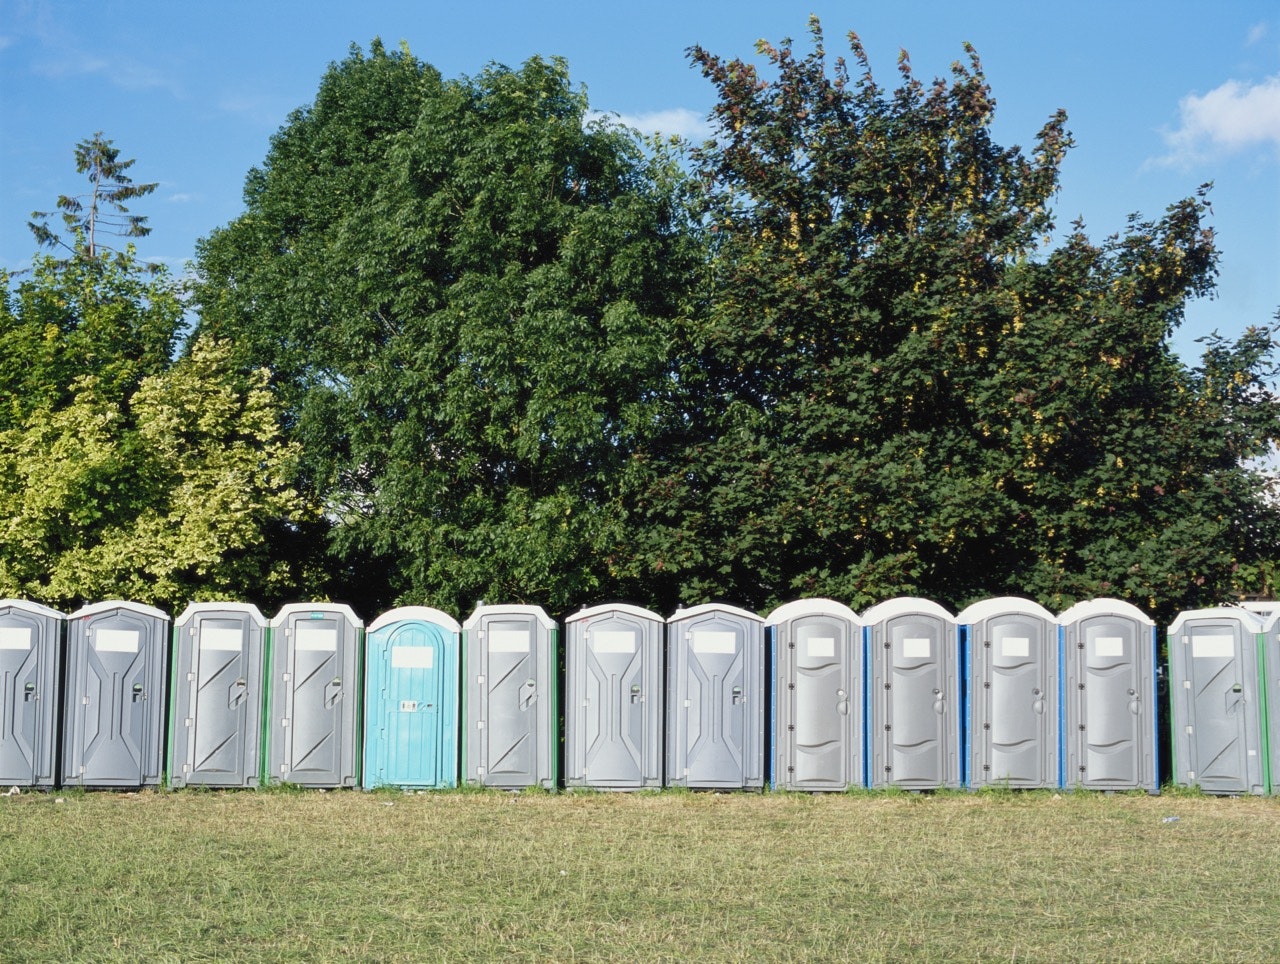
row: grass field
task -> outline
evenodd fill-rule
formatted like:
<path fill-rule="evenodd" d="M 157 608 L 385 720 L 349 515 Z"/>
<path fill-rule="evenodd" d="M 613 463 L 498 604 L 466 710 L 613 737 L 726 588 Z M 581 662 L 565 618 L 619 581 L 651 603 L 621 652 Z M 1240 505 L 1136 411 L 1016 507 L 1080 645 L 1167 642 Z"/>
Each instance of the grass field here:
<path fill-rule="evenodd" d="M 631 795 L 468 792 L 417 794 L 275 790 L 254 792 L 29 793 L 0 799 L 0 960 L 167 960 L 704 959 L 1270 960 L 1280 958 L 1280 800 L 1036 792 L 841 795 L 653 793 Z"/>

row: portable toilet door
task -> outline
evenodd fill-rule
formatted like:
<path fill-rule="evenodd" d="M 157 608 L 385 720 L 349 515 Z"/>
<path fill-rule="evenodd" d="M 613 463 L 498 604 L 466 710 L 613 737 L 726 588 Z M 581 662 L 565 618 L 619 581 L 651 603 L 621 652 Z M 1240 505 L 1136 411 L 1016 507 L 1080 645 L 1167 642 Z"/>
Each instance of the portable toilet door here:
<path fill-rule="evenodd" d="M 61 670 L 65 615 L 37 603 L 6 599 L 0 601 L 0 723 L 0 783 L 11 786 L 53 786 L 56 780 L 57 725 L 61 715 L 58 688 Z"/>
<path fill-rule="evenodd" d="M 769 783 L 775 788 L 808 791 L 840 791 L 863 784 L 863 650 L 860 621 L 852 608 L 828 599 L 806 599 L 790 602 L 775 609 L 765 619 L 770 668 L 772 751 L 769 755 Z"/>
<path fill-rule="evenodd" d="M 437 609 L 421 605 L 395 608 L 379 616 L 366 630 L 364 751 L 362 785 L 369 790 L 383 785 L 411 788 L 439 788 L 456 786 L 458 765 L 458 711 L 460 627 L 456 619 Z"/>
<path fill-rule="evenodd" d="M 1266 794 L 1265 718 L 1259 658 L 1263 635 L 1262 617 L 1235 606 L 1180 612 L 1169 629 L 1170 699 L 1174 784 L 1199 787 L 1203 792 L 1214 794 Z"/>
<path fill-rule="evenodd" d="M 527 605 L 479 605 L 463 625 L 464 685 L 464 776 L 466 783 L 509 789 L 555 786 L 558 764 L 557 653 L 558 635 L 555 624 L 540 607 Z"/>
<path fill-rule="evenodd" d="M 1014 597 L 997 597 L 976 602 L 957 615 L 965 685 L 966 786 L 1001 785 L 1020 788 L 1047 788 L 1059 785 L 1059 637 L 1057 619 L 1047 609 L 1030 600 Z"/>
<path fill-rule="evenodd" d="M 862 615 L 867 667 L 868 786 L 879 788 L 892 785 L 910 789 L 932 789 L 961 786 L 961 756 L 960 693 L 955 618 L 935 602 L 913 597 L 901 597 L 881 602 Z"/>
<path fill-rule="evenodd" d="M 624 604 L 604 604 L 577 612 L 565 619 L 566 647 L 565 784 L 620 790 L 662 786 L 663 658 L 665 622 L 661 616 L 636 606 Z"/>
<path fill-rule="evenodd" d="M 166 659 L 168 650 L 170 617 L 158 609 L 132 602 L 108 601 L 86 606 L 67 618 L 68 639 L 64 696 L 62 784 L 105 787 L 152 787 L 160 783 L 164 749 Z"/>
<path fill-rule="evenodd" d="M 270 623 L 266 780 L 324 788 L 357 786 L 359 769 L 360 658 L 363 624 L 346 604 L 300 603 L 285 605 Z"/>
<path fill-rule="evenodd" d="M 1102 598 L 1079 602 L 1058 616 L 1063 643 L 1063 786 L 1107 790 L 1144 789 L 1151 793 L 1158 792 L 1156 677 L 1155 672 L 1157 637 L 1154 622 L 1133 605 L 1120 600 Z"/>
<path fill-rule="evenodd" d="M 676 611 L 667 621 L 668 671 L 667 698 L 666 783 L 672 787 L 762 789 L 764 781 L 764 646 L 762 617 L 745 610 L 721 604 L 706 604 Z"/>
<path fill-rule="evenodd" d="M 170 786 L 255 787 L 259 784 L 261 765 L 261 736 L 265 686 L 266 620 L 255 605 L 230 602 L 192 602 L 175 623 L 173 638 L 168 776 Z"/>

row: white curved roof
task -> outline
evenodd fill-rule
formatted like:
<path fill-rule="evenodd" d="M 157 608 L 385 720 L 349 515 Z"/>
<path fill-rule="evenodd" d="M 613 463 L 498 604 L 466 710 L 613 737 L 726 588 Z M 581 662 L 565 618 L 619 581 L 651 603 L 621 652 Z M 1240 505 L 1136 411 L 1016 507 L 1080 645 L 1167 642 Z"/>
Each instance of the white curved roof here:
<path fill-rule="evenodd" d="M 656 613 L 635 605 L 623 603 L 605 603 L 581 610 L 565 618 L 566 625 L 578 621 L 595 618 L 612 613 L 623 613 L 644 620 L 663 622 L 663 618 Z"/>
<path fill-rule="evenodd" d="M 55 617 L 59 619 L 66 619 L 65 614 L 42 604 L 31 601 L 15 599 L 0 599 L 0 609 L 8 608 L 23 611 L 35 615 L 46 617 Z"/>
<path fill-rule="evenodd" d="M 118 609 L 122 609 L 137 614 L 152 616 L 170 620 L 169 614 L 157 608 L 135 602 L 120 600 L 109 600 L 84 606 L 72 614 L 67 618 L 76 619 Z"/>
<path fill-rule="evenodd" d="M 540 606 L 516 604 L 509 605 L 491 604 L 486 604 L 477 607 L 463 624 L 463 629 L 468 629 L 479 624 L 482 618 L 487 617 L 509 615 L 529 615 L 534 617 L 546 628 L 554 630 L 556 624 Z"/>
<path fill-rule="evenodd" d="M 896 597 L 877 604 L 864 612 L 862 616 L 862 624 L 868 626 L 878 623 L 886 619 L 903 615 L 921 614 L 939 617 L 954 622 L 956 618 L 943 607 L 934 601 L 917 597 Z"/>
<path fill-rule="evenodd" d="M 1186 623 L 1211 620 L 1221 621 L 1232 620 L 1243 623 L 1246 631 L 1255 634 L 1263 631 L 1265 621 L 1262 615 L 1235 606 L 1224 606 L 1185 611 L 1179 613 L 1169 628 L 1169 635 L 1176 635 Z"/>
<path fill-rule="evenodd" d="M 667 620 L 668 624 L 681 620 L 713 613 L 721 613 L 743 617 L 763 623 L 763 618 L 757 614 L 741 608 L 721 603 L 707 603 L 688 608 L 677 609 Z"/>
<path fill-rule="evenodd" d="M 765 623 L 769 626 L 777 625 L 792 619 L 812 615 L 823 615 L 846 619 L 859 624 L 857 613 L 845 604 L 826 598 L 806 598 L 785 603 L 776 608 L 765 617 Z"/>
<path fill-rule="evenodd" d="M 1059 615 L 1058 622 L 1064 626 L 1088 617 L 1099 615 L 1118 615 L 1134 618 L 1148 625 L 1154 626 L 1154 620 L 1135 606 L 1122 600 L 1104 597 L 1082 601 L 1070 607 Z"/>
<path fill-rule="evenodd" d="M 1037 616 L 1051 622 L 1056 622 L 1056 617 L 1048 609 L 1033 601 L 1022 597 L 1003 596 L 985 599 L 969 605 L 956 616 L 956 623 L 964 625 L 973 624 L 995 616 L 1013 614 Z"/>
<path fill-rule="evenodd" d="M 284 624 L 290 616 L 301 612 L 335 614 L 345 617 L 353 626 L 362 627 L 363 623 L 351 608 L 345 604 L 318 602 L 293 603 L 283 606 L 271 621 L 270 626 L 276 627 Z"/>
<path fill-rule="evenodd" d="M 383 613 L 367 626 L 367 631 L 371 633 L 394 623 L 416 621 L 437 624 L 455 633 L 460 632 L 461 627 L 455 618 L 436 608 L 425 606 L 404 606 L 391 609 Z"/>
<path fill-rule="evenodd" d="M 178 624 L 184 623 L 190 618 L 200 613 L 221 612 L 233 612 L 249 615 L 260 624 L 265 626 L 267 621 L 258 608 L 252 604 L 237 602 L 215 601 L 207 602 L 191 602 L 177 619 Z"/>

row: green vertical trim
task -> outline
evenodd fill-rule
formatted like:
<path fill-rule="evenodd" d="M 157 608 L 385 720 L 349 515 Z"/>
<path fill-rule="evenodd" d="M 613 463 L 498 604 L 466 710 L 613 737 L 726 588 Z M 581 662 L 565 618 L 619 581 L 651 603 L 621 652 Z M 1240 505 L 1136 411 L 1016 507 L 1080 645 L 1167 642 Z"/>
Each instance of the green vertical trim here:
<path fill-rule="evenodd" d="M 363 771 L 362 773 L 364 733 L 365 724 L 364 715 L 365 704 L 364 697 L 365 646 L 366 632 L 362 625 L 356 632 L 356 663 L 357 671 L 356 688 L 357 698 L 354 740 L 355 744 L 354 767 L 354 778 L 353 787 L 362 787 Z"/>
<path fill-rule="evenodd" d="M 550 631 L 552 677 L 550 681 L 551 697 L 551 708 L 550 723 L 552 731 L 551 736 L 551 775 L 548 788 L 555 789 L 560 771 L 560 737 L 561 731 L 559 709 L 560 651 L 559 642 L 559 630 L 558 626 Z"/>
<path fill-rule="evenodd" d="M 263 661 L 262 710 L 260 732 L 259 786 L 270 786 L 269 763 L 269 745 L 272 721 L 271 712 L 271 698 L 274 687 L 273 668 L 274 629 L 269 624 L 264 628 Z"/>
<path fill-rule="evenodd" d="M 471 735 L 471 723 L 468 715 L 469 701 L 469 631 L 464 628 L 460 634 L 461 650 L 459 657 L 460 674 L 459 715 L 459 782 L 463 785 L 470 784 L 469 757 L 469 742 Z"/>
<path fill-rule="evenodd" d="M 176 624 L 172 627 L 170 642 L 170 685 L 168 722 L 169 720 L 168 749 L 165 765 L 166 772 L 165 785 L 173 790 L 174 763 L 178 725 L 176 706 L 178 691 L 178 652 L 180 629 Z"/>

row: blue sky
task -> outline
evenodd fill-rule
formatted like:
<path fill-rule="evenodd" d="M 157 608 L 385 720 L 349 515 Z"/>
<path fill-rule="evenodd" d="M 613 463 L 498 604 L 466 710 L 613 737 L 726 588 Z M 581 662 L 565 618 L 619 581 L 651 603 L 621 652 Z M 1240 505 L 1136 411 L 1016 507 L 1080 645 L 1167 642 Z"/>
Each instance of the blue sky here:
<path fill-rule="evenodd" d="M 0 267 L 28 266 L 36 247 L 25 224 L 32 210 L 50 210 L 57 196 L 83 189 L 71 156 L 75 143 L 101 129 L 135 164 L 135 180 L 160 182 L 160 190 L 132 207 L 149 218 L 154 232 L 138 244 L 141 255 L 183 269 L 200 238 L 240 213 L 244 174 L 266 156 L 270 137 L 293 109 L 311 101 L 326 65 L 379 35 L 390 46 L 402 41 L 447 77 L 478 73 L 490 61 L 517 66 L 532 55 L 567 57 L 574 80 L 586 85 L 592 105 L 644 126 L 701 137 L 714 92 L 687 60 L 686 48 L 697 43 L 721 55 L 751 57 L 755 40 L 793 37 L 802 48 L 810 12 L 822 18 L 829 54 L 845 51 L 844 34 L 859 32 L 881 85 L 893 86 L 898 49 L 906 48 L 918 76 L 945 74 L 968 40 L 978 51 L 998 103 L 995 136 L 1003 144 L 1030 145 L 1043 122 L 1061 106 L 1078 144 L 1063 165 L 1063 188 L 1055 207 L 1061 227 L 1082 216 L 1095 240 L 1122 229 L 1132 211 L 1152 218 L 1205 181 L 1214 181 L 1212 221 L 1222 253 L 1218 298 L 1194 303 L 1175 344 L 1190 361 L 1198 351 L 1194 339 L 1215 328 L 1228 336 L 1270 320 L 1280 304 L 1280 7 L 1271 0 L 1108 2 L 870 3 L 774 0 L 629 3 L 526 0 L 522 2 L 259 0 L 160 2 L 156 0 L 0 0 Z"/>

